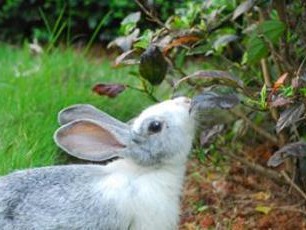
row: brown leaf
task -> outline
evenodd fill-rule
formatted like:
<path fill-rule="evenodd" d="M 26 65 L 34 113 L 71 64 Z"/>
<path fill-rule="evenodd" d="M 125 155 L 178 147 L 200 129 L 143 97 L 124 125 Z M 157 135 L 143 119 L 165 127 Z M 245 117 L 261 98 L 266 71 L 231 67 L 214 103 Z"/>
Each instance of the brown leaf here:
<path fill-rule="evenodd" d="M 276 125 L 276 129 L 277 133 L 278 133 L 285 128 L 296 123 L 301 120 L 302 116 L 304 116 L 305 110 L 305 105 L 302 103 L 296 103 L 296 104 L 290 107 L 282 112 L 281 113 Z"/>
<path fill-rule="evenodd" d="M 244 230 L 246 225 L 245 222 L 244 218 L 238 217 L 233 224 L 232 229 L 233 230 Z"/>
<path fill-rule="evenodd" d="M 109 84 L 99 83 L 101 84 L 96 84 L 92 89 L 94 92 L 102 96 L 106 96 L 111 98 L 115 98 L 119 94 L 125 90 L 126 86 L 121 84 Z"/>
<path fill-rule="evenodd" d="M 131 49 L 132 47 L 133 42 L 136 41 L 137 38 L 140 32 L 141 31 L 137 28 L 130 34 L 126 36 L 122 36 L 117 38 L 108 44 L 107 48 L 117 47 L 121 48 L 121 50 L 125 52 Z"/>
<path fill-rule="evenodd" d="M 274 153 L 275 154 L 271 156 L 267 163 L 268 166 L 272 167 L 276 167 L 282 163 L 283 163 L 285 159 L 291 156 L 291 157 L 295 157 L 302 158 L 306 156 L 306 142 L 304 141 L 300 141 L 292 143 L 286 145 Z"/>
<path fill-rule="evenodd" d="M 209 228 L 214 226 L 215 224 L 214 218 L 209 214 L 208 214 L 204 216 L 200 223 L 200 226 L 205 229 Z"/>
<path fill-rule="evenodd" d="M 171 49 L 175 47 L 183 45 L 188 43 L 192 43 L 196 42 L 200 40 L 200 38 L 199 36 L 191 35 L 185 35 L 187 36 L 180 37 L 176 39 L 175 39 L 165 47 L 164 46 L 163 53 L 166 55 L 169 51 Z"/>
<path fill-rule="evenodd" d="M 276 97 L 273 101 L 269 102 L 270 107 L 280 107 L 285 106 L 292 103 L 292 101 L 288 98 L 287 98 L 280 96 L 276 96 Z"/>
<path fill-rule="evenodd" d="M 256 193 L 251 195 L 252 198 L 258 201 L 265 201 L 271 198 L 271 194 L 269 192 L 265 192 L 261 191 L 262 192 L 258 192 Z"/>
<path fill-rule="evenodd" d="M 274 84 L 273 86 L 273 90 L 274 92 L 278 90 L 280 87 L 284 85 L 286 80 L 288 76 L 288 75 L 287 71 L 286 73 L 282 74 L 277 80 Z"/>
<path fill-rule="evenodd" d="M 134 48 L 133 50 L 129 50 L 123 53 L 116 58 L 114 63 L 113 66 L 113 67 L 117 68 L 123 66 L 139 64 L 139 60 L 137 60 L 133 58 L 132 57 L 135 52 Z"/>

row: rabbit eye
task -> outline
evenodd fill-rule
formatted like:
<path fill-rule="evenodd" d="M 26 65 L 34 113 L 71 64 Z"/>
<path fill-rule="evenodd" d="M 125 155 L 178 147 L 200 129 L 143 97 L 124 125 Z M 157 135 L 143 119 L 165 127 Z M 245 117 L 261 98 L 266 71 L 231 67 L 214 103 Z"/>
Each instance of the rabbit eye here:
<path fill-rule="evenodd" d="M 156 133 L 161 131 L 162 129 L 162 122 L 158 121 L 153 121 L 149 124 L 148 129 L 148 131 L 151 133 Z"/>

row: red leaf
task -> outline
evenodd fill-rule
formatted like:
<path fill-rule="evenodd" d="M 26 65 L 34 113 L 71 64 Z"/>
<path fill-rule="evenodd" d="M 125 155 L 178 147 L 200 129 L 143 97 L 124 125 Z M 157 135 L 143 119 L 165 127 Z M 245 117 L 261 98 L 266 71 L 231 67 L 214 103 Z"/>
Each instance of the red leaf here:
<path fill-rule="evenodd" d="M 101 84 L 96 84 L 92 89 L 94 92 L 102 96 L 107 96 L 111 98 L 114 98 L 119 94 L 125 90 L 126 86 L 121 84 L 107 84 L 99 83 Z"/>
<path fill-rule="evenodd" d="M 205 229 L 209 228 L 214 226 L 215 224 L 214 218 L 209 214 L 206 214 L 203 218 L 200 223 L 200 226 Z"/>

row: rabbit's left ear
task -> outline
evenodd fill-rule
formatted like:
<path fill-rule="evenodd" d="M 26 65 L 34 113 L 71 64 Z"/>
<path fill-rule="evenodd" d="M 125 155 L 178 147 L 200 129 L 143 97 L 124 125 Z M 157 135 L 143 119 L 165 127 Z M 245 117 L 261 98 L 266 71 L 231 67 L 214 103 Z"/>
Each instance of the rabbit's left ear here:
<path fill-rule="evenodd" d="M 76 120 L 69 123 L 61 127 L 56 131 L 54 135 L 54 139 L 57 145 L 69 154 L 78 158 L 93 161 L 104 161 L 112 158 L 121 156 L 121 152 L 125 150 L 128 140 L 129 130 L 122 130 L 118 133 L 118 127 L 115 128 L 108 124 L 104 125 L 97 122 L 93 120 L 87 119 L 81 120 Z"/>
<path fill-rule="evenodd" d="M 109 124 L 123 129 L 127 129 L 128 125 L 120 121 L 105 113 L 93 106 L 88 104 L 77 104 L 68 107 L 60 111 L 58 115 L 58 121 L 60 125 L 64 125 L 69 123 L 70 122 L 83 119 L 88 119 L 96 121 L 102 124 Z"/>

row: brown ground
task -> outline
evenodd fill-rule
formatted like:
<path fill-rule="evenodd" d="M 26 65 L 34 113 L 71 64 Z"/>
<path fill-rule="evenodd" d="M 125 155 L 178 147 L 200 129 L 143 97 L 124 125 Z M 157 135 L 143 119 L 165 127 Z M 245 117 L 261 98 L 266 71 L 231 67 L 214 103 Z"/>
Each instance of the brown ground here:
<path fill-rule="evenodd" d="M 221 167 L 214 166 L 208 159 L 204 164 L 193 158 L 188 165 L 187 178 L 185 182 L 183 204 L 182 202 L 181 230 L 212 229 L 231 229 L 235 230 L 250 229 L 270 229 L 285 230 L 306 229 L 306 215 L 305 200 L 290 187 L 285 185 L 281 186 L 274 182 L 270 179 L 251 170 L 246 166 L 239 162 L 230 160 Z M 251 160 L 261 164 L 265 156 L 256 154 L 261 157 L 254 157 L 254 153 L 264 154 L 266 146 L 261 146 L 252 151 L 253 156 Z"/>

